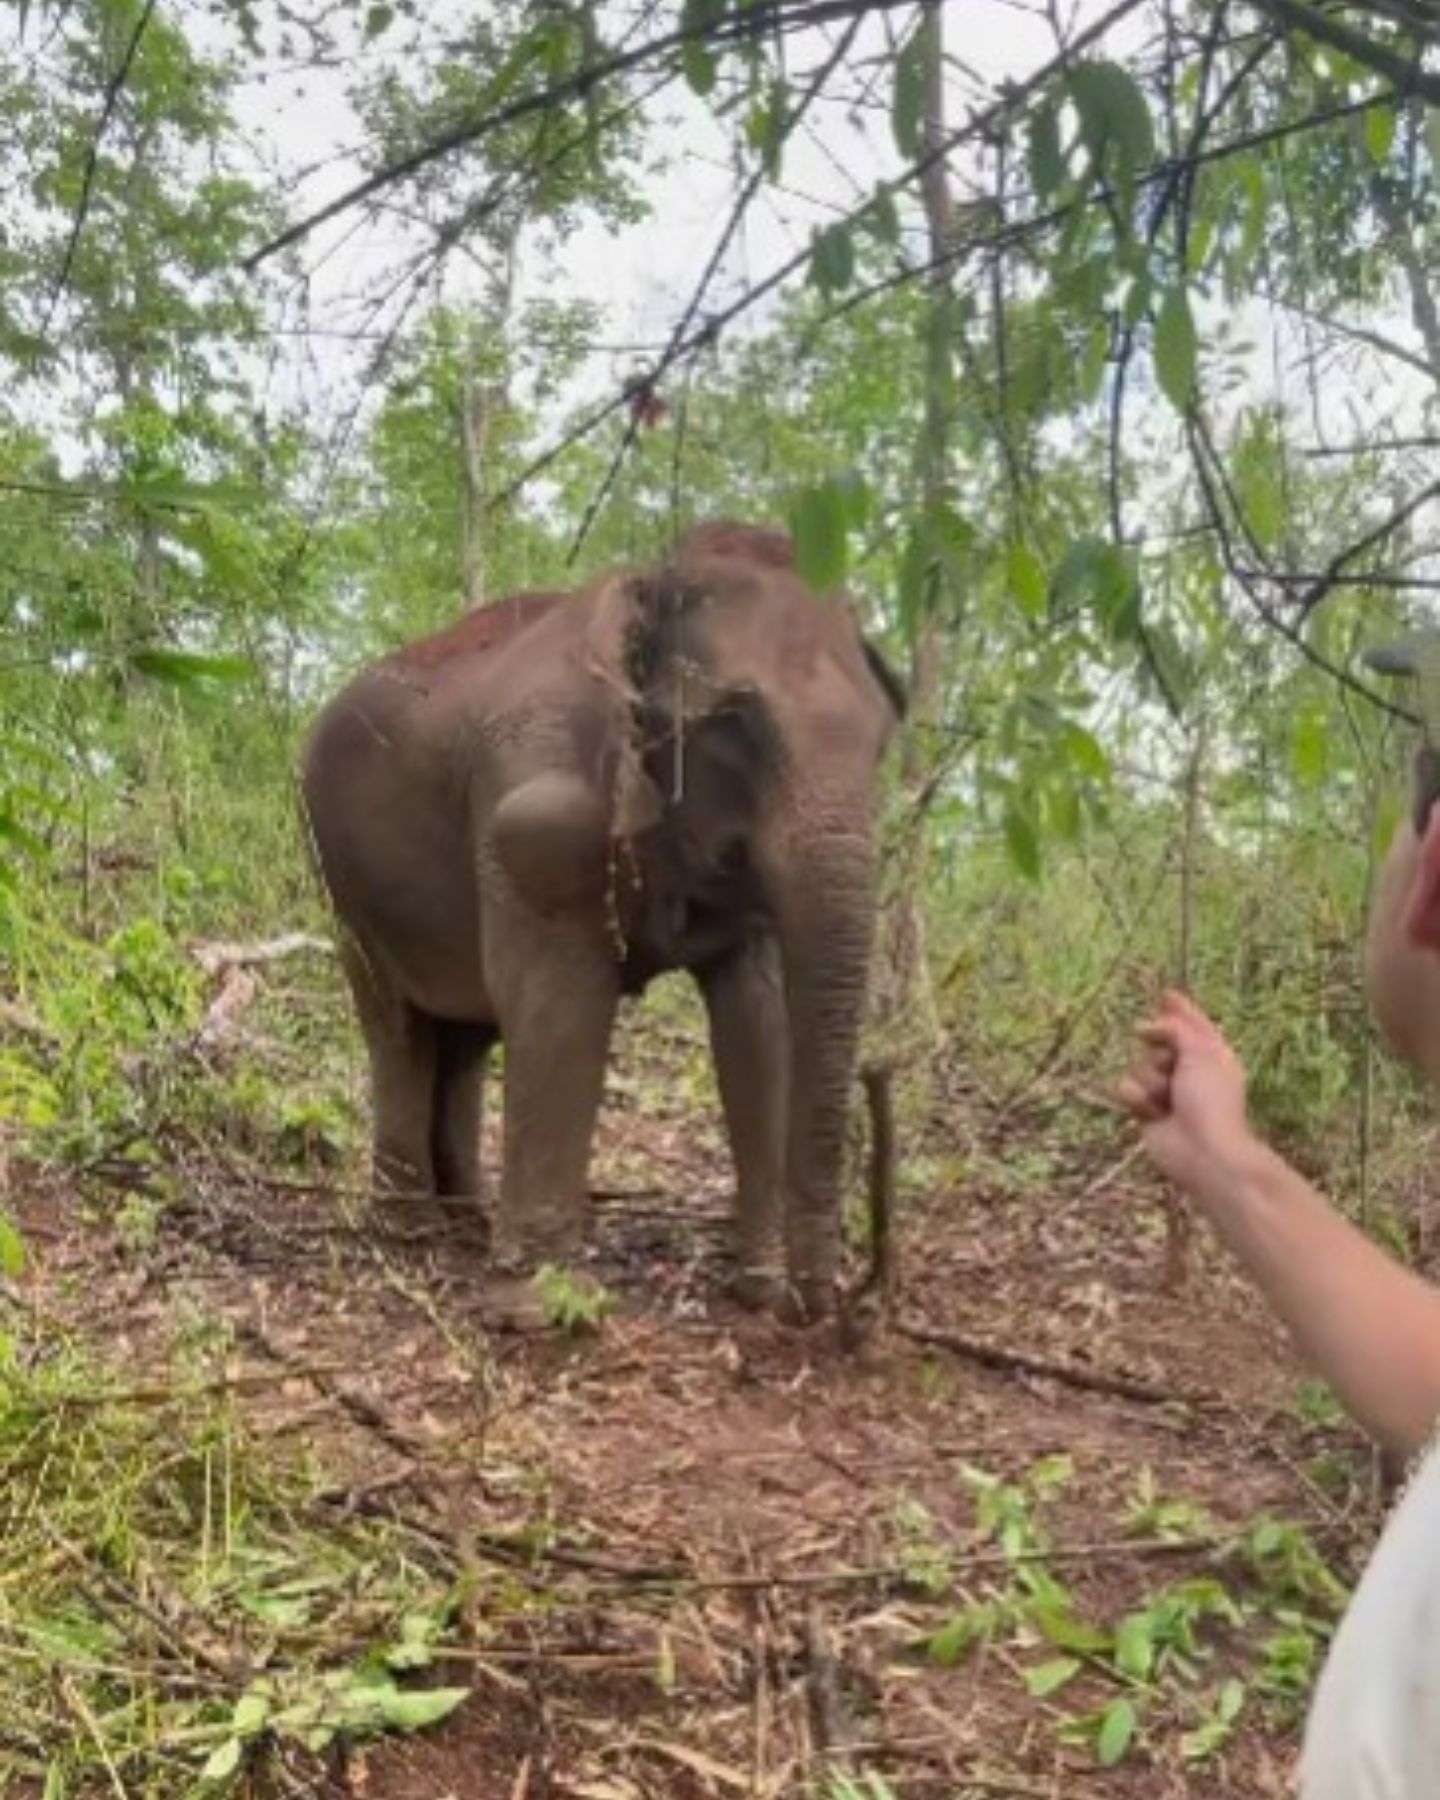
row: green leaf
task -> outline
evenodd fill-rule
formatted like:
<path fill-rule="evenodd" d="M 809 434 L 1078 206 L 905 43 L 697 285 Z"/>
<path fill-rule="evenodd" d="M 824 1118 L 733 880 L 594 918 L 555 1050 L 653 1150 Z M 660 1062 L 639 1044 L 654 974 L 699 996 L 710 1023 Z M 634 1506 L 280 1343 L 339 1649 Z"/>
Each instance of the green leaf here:
<path fill-rule="evenodd" d="M 1080 398 L 1088 404 L 1094 402 L 1102 392 L 1111 349 L 1111 329 L 1107 319 L 1099 318 L 1094 321 L 1087 335 L 1078 367 L 1077 376 Z"/>
<path fill-rule="evenodd" d="M 922 27 L 913 33 L 896 58 L 891 120 L 895 143 L 902 157 L 909 161 L 915 161 L 921 153 L 923 140 L 926 34 Z"/>
<path fill-rule="evenodd" d="M 23 1275 L 26 1264 L 26 1255 L 23 1237 L 12 1219 L 5 1212 L 0 1212 L 0 1273 L 12 1280 L 17 1280 Z"/>
<path fill-rule="evenodd" d="M 130 658 L 131 667 L 138 673 L 151 679 L 178 686 L 187 686 L 206 681 L 232 682 L 244 679 L 253 673 L 253 665 L 248 658 L 203 655 L 161 648 L 136 651 Z"/>
<path fill-rule="evenodd" d="M 1236 449 L 1232 462 L 1232 479 L 1241 509 L 1251 534 L 1263 549 L 1272 550 L 1279 544 L 1285 528 L 1285 505 L 1280 447 L 1266 421 L 1262 419 L 1256 421 Z"/>
<path fill-rule="evenodd" d="M 1319 709 L 1308 707 L 1295 718 L 1291 733 L 1290 758 L 1292 772 L 1298 785 L 1312 790 L 1322 784 L 1328 771 L 1329 757 L 1329 734 L 1327 717 Z"/>
<path fill-rule="evenodd" d="M 713 90 L 717 76 L 718 64 L 715 55 L 704 35 L 721 22 L 727 11 L 727 0 L 684 0 L 680 16 L 680 30 L 689 34 L 681 50 L 681 65 L 686 80 L 692 90 L 703 97 Z"/>
<path fill-rule="evenodd" d="M 1068 1597 L 1064 1603 L 1037 1604 L 1031 1608 L 1031 1621 L 1047 1640 L 1058 1648 L 1082 1654 L 1101 1654 L 1109 1651 L 1112 1645 L 1110 1633 L 1077 1617 L 1071 1609 Z"/>
<path fill-rule="evenodd" d="M 364 22 L 364 35 L 367 40 L 372 40 L 385 32 L 395 20 L 395 8 L 388 4 L 373 4 L 367 10 Z"/>
<path fill-rule="evenodd" d="M 8 808 L 0 809 L 0 842 L 9 843 L 33 858 L 45 855 L 46 846 L 44 840 L 26 826 Z"/>
<path fill-rule="evenodd" d="M 1157 378 L 1162 389 L 1177 411 L 1187 414 L 1194 397 L 1197 357 L 1196 333 L 1186 290 L 1178 285 L 1166 290 L 1157 315 L 1154 333 L 1154 355 Z"/>
<path fill-rule="evenodd" d="M 1046 820 L 1052 835 L 1066 843 L 1076 843 L 1081 835 L 1082 823 L 1080 796 L 1073 784 L 1064 783 L 1051 786 L 1047 793 Z"/>
<path fill-rule="evenodd" d="M 1048 595 L 1048 585 L 1042 565 L 1032 549 L 1023 541 L 1018 540 L 1011 545 L 1007 554 L 1006 571 L 1008 588 L 1026 615 L 1034 619 L 1042 618 L 1045 613 Z"/>
<path fill-rule="evenodd" d="M 900 218 L 893 192 L 882 184 L 877 184 L 869 209 L 868 219 L 875 237 L 886 246 L 893 247 L 899 243 L 901 232 Z"/>
<path fill-rule="evenodd" d="M 1124 1758 L 1133 1744 L 1139 1724 L 1137 1710 L 1128 1698 L 1120 1698 L 1111 1703 L 1101 1717 L 1096 1737 L 1096 1758 L 1102 1767 L 1112 1767 Z"/>
<path fill-rule="evenodd" d="M 799 573 L 806 584 L 819 593 L 831 592 L 843 583 L 848 565 L 849 498 L 845 489 L 836 481 L 828 480 L 818 485 L 802 490 L 791 505 L 789 521 Z"/>
<path fill-rule="evenodd" d="M 1122 310 L 1122 317 L 1126 326 L 1132 328 L 1137 325 L 1149 309 L 1153 292 L 1153 283 L 1149 270 L 1142 270 L 1129 282 Z"/>
<path fill-rule="evenodd" d="M 1061 147 L 1058 110 L 1053 100 L 1044 100 L 1036 107 L 1029 120 L 1027 144 L 1027 165 L 1030 181 L 1037 199 L 1044 200 L 1054 194 L 1064 181 L 1066 170 Z"/>
<path fill-rule="evenodd" d="M 1432 184 L 1440 186 L 1440 107 L 1431 106 L 1426 109 L 1425 131 L 1427 151 L 1431 167 Z"/>
<path fill-rule="evenodd" d="M 1094 780 L 1105 782 L 1111 778 L 1111 767 L 1109 756 L 1090 730 L 1074 721 L 1066 721 L 1060 733 L 1060 740 L 1069 763 L 1077 772 Z"/>
<path fill-rule="evenodd" d="M 845 291 L 854 277 L 855 257 L 851 228 L 847 223 L 841 222 L 819 230 L 814 235 L 809 276 L 815 286 L 827 297 Z"/>
<path fill-rule="evenodd" d="M 1090 155 L 1093 169 L 1103 179 L 1114 179 L 1127 199 L 1138 170 L 1153 159 L 1155 151 L 1154 129 L 1149 107 L 1139 86 L 1125 69 L 1112 62 L 1100 60 L 1077 63 L 1067 74 L 1066 87 L 1079 115 L 1081 138 Z"/>
<path fill-rule="evenodd" d="M 681 63 L 686 82 L 697 95 L 705 97 L 713 90 L 717 79 L 718 67 L 715 56 L 704 42 L 699 40 L 690 40 L 685 43 L 681 52 Z"/>
<path fill-rule="evenodd" d="M 470 1694 L 469 1688 L 457 1687 L 409 1691 L 392 1688 L 379 1689 L 379 1708 L 385 1723 L 393 1729 L 406 1732 L 422 1730 L 444 1719 L 454 1712 Z"/>
<path fill-rule="evenodd" d="M 751 109 L 745 125 L 747 139 L 760 156 L 766 176 L 772 181 L 777 180 L 781 172 L 783 152 L 790 127 L 789 88 L 782 78 L 772 83 L 764 100 Z"/>
<path fill-rule="evenodd" d="M 1397 123 L 1397 112 L 1393 103 L 1373 106 L 1364 114 L 1364 133 L 1366 146 L 1371 157 L 1377 166 L 1383 166 L 1388 160 L 1393 146 Z"/>
<path fill-rule="evenodd" d="M 1078 1657 L 1062 1657 L 1049 1660 L 1026 1670 L 1024 1676 L 1025 1685 L 1032 1698 L 1043 1699 L 1056 1693 L 1071 1681 L 1081 1670 L 1083 1665 Z"/>
<path fill-rule="evenodd" d="M 271 1705 L 269 1697 L 263 1693 L 249 1692 L 239 1698 L 232 1712 L 231 1731 L 237 1739 L 253 1736 L 263 1729 L 270 1715 Z"/>
<path fill-rule="evenodd" d="M 1154 1635 L 1154 1621 L 1146 1612 L 1136 1612 L 1123 1617 L 1116 1628 L 1113 1654 L 1116 1667 L 1123 1675 L 1142 1682 L 1149 1678 L 1154 1662 L 1156 1647 Z"/>
<path fill-rule="evenodd" d="M 1268 213 L 1265 169 L 1257 155 L 1238 157 L 1233 171 L 1243 190 L 1245 203 L 1245 212 L 1239 241 L 1234 254 L 1233 274 L 1239 280 L 1252 270 L 1264 239 Z"/>
<path fill-rule="evenodd" d="M 1013 803 L 1006 810 L 1003 821 L 1003 828 L 1007 849 L 1016 868 L 1028 880 L 1039 881 L 1042 863 L 1040 843 L 1032 820 Z"/>
<path fill-rule="evenodd" d="M 1064 554 L 1052 582 L 1051 597 L 1052 608 L 1065 614 L 1083 608 L 1091 611 L 1117 641 L 1134 637 L 1140 624 L 1140 592 L 1137 566 L 1133 551 L 1093 536 L 1074 540 Z"/>
<path fill-rule="evenodd" d="M 990 1636 L 997 1622 L 995 1608 L 991 1605 L 977 1603 L 956 1614 L 931 1636 L 926 1647 L 930 1661 L 938 1667 L 949 1668 L 956 1666 L 970 1649 Z"/>
<path fill-rule="evenodd" d="M 211 1753 L 200 1771 L 202 1782 L 218 1783 L 228 1781 L 239 1769 L 244 1753 L 244 1746 L 240 1738 L 232 1736 L 226 1739 Z"/>

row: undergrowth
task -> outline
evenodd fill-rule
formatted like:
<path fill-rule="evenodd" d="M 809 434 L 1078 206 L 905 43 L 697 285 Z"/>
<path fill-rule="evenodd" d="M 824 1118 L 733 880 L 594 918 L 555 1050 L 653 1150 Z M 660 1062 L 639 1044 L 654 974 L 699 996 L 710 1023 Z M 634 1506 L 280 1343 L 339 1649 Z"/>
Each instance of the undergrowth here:
<path fill-rule="evenodd" d="M 456 1601 L 445 1568 L 428 1547 L 399 1525 L 349 1515 L 344 1487 L 305 1449 L 252 1435 L 239 1402 L 240 1380 L 223 1342 L 210 1333 L 168 1375 L 129 1382 L 55 1322 L 7 1305 L 0 1371 L 0 1792 L 16 1794 L 27 1781 L 47 1800 L 106 1791 L 151 1797 L 227 1791 L 261 1749 L 279 1764 L 387 1730 L 418 1728 L 452 1711 L 465 1690 L 416 1689 L 412 1672 L 426 1665 Z"/>
<path fill-rule="evenodd" d="M 1222 1754 L 1244 1714 L 1257 1712 L 1283 1731 L 1293 1727 L 1348 1591 L 1303 1524 L 1262 1515 L 1223 1529 L 1202 1506 L 1159 1494 L 1149 1469 L 1141 1470 L 1130 1505 L 1088 1552 L 1057 1542 L 1047 1516 L 1075 1473 L 1069 1457 L 1047 1457 L 1010 1480 L 973 1465 L 962 1472 L 973 1496 L 975 1531 L 964 1547 L 948 1542 L 924 1507 L 903 1499 L 894 1510 L 894 1543 L 908 1580 L 937 1601 L 958 1594 L 963 1602 L 916 1643 L 916 1651 L 935 1667 L 952 1670 L 984 1650 L 1005 1660 L 1017 1685 L 1040 1706 L 1059 1742 L 1085 1748 L 1102 1768 L 1116 1765 L 1141 1749 L 1188 1766 L 1207 1763 Z M 1097 1575 L 1108 1559 L 1156 1569 L 1153 1582 L 1118 1605 L 1097 1592 Z M 993 1545 L 1002 1553 L 998 1569 L 982 1549 Z"/>

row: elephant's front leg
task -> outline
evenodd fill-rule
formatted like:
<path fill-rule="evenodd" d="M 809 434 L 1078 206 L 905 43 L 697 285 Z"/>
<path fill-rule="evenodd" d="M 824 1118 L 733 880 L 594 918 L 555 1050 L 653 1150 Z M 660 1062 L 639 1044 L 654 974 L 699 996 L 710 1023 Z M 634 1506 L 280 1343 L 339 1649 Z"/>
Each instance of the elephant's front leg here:
<path fill-rule="evenodd" d="M 544 918 L 516 899 L 487 906 L 484 931 L 487 980 L 496 1003 L 505 1053 L 503 1169 L 492 1244 L 497 1264 L 513 1268 L 572 1258 L 582 1247 L 586 1215 L 586 1176 L 619 991 L 618 963 L 602 917 Z"/>
<path fill-rule="evenodd" d="M 773 1303 L 782 1295 L 782 1204 L 788 1115 L 789 1037 L 782 970 L 777 945 L 769 938 L 757 940 L 702 978 L 717 1078 L 736 1170 L 736 1293 L 743 1303 L 756 1307 Z"/>

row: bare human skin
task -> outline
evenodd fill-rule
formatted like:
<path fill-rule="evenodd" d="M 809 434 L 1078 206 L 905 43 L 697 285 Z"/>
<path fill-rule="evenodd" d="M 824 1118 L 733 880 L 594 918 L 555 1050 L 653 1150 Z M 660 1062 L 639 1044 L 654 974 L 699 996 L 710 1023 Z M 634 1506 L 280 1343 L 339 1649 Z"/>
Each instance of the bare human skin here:
<path fill-rule="evenodd" d="M 841 1167 L 873 925 L 874 803 L 878 766 L 901 709 L 900 691 L 841 600 L 814 596 L 799 579 L 783 534 L 719 522 L 693 530 L 665 566 L 608 577 L 575 594 L 518 595 L 366 669 L 321 712 L 306 747 L 302 780 L 320 869 L 344 927 L 344 960 L 371 1060 L 376 1187 L 423 1194 L 478 1195 L 481 1080 L 490 1049 L 505 1042 L 504 1158 L 491 1242 L 498 1269 L 517 1271 L 575 1256 L 583 1242 L 587 1164 L 617 1001 L 666 970 L 687 969 L 702 989 L 737 1176 L 738 1291 L 755 1304 L 791 1298 L 807 1316 L 830 1309 L 837 1264 Z"/>
<path fill-rule="evenodd" d="M 1257 1283 L 1307 1361 L 1326 1379 L 1357 1421 L 1385 1446 L 1408 1458 L 1425 1446 L 1440 1415 L 1440 1291 L 1398 1264 L 1351 1224 L 1254 1132 L 1246 1113 L 1244 1068 L 1217 1026 L 1184 994 L 1168 993 L 1157 1013 L 1140 1031 L 1140 1051 L 1118 1092 L 1141 1127 L 1144 1144 L 1157 1168 L 1188 1193 Z M 1401 825 L 1376 882 L 1366 960 L 1366 988 L 1377 1022 L 1395 1051 L 1440 1086 L 1440 814 L 1437 810 L 1418 834 L 1413 823 Z"/>

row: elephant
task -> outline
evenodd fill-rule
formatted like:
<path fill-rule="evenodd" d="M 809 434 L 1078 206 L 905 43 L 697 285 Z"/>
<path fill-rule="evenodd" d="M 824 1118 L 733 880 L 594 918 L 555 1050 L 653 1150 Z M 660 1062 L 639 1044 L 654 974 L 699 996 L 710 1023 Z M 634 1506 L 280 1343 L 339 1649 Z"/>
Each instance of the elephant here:
<path fill-rule="evenodd" d="M 789 537 L 768 527 L 716 521 L 693 528 L 659 564 L 607 573 L 574 592 L 521 593 L 473 613 L 363 670 L 320 711 L 302 752 L 302 790 L 319 871 L 340 925 L 341 955 L 370 1059 L 375 1191 L 478 1197 L 482 1074 L 491 1047 L 504 1043 L 503 1164 L 490 1227 L 490 1255 L 500 1280 L 578 1255 L 585 1237 L 588 1163 L 617 1003 L 666 971 L 688 970 L 701 988 L 735 1175 L 736 1292 L 743 1301 L 818 1318 L 833 1310 L 838 1277 L 843 1159 L 874 920 L 875 820 L 882 757 L 905 712 L 904 688 L 863 634 L 845 597 L 817 595 L 800 579 Z"/>

